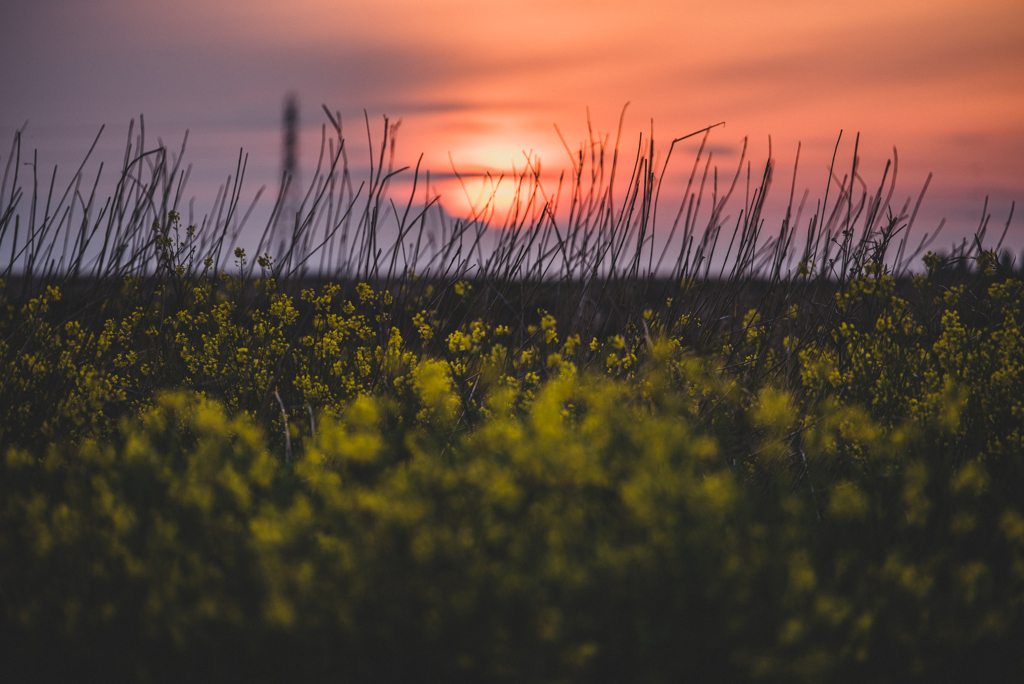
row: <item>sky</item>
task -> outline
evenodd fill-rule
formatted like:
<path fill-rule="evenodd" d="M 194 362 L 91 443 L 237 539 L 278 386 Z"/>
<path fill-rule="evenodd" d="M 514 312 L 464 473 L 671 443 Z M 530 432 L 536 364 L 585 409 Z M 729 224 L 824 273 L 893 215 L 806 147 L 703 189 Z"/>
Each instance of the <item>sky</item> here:
<path fill-rule="evenodd" d="M 248 153 L 247 193 L 276 183 L 281 167 L 281 119 L 285 94 L 297 94 L 301 119 L 300 174 L 310 179 L 326 118 L 320 105 L 340 113 L 353 166 L 367 165 L 366 113 L 376 143 L 385 117 L 401 123 L 397 138 L 397 162 L 430 169 L 445 206 L 454 214 L 466 211 L 466 194 L 451 177 L 452 164 L 465 175 L 521 169 L 528 154 L 552 174 L 571 164 L 558 132 L 574 151 L 588 138 L 588 114 L 593 129 L 614 138 L 624 106 L 623 147 L 632 150 L 651 133 L 662 156 L 672 139 L 723 121 L 708 138 L 714 164 L 731 176 L 745 137 L 754 168 L 763 167 L 770 150 L 778 171 L 769 208 L 782 213 L 799 143 L 797 195 L 806 189 L 811 203 L 822 197 L 838 139 L 837 166 L 848 169 L 859 132 L 860 173 L 868 185 L 877 185 L 895 146 L 899 162 L 894 211 L 919 194 L 929 173 L 934 174 L 915 229 L 930 231 L 945 217 L 948 241 L 974 233 L 987 196 L 991 234 L 1003 231 L 1013 201 L 1024 201 L 1024 3 L 1019 0 L 703 1 L 607 0 L 288 0 L 4 0 L 0 29 L 0 166 L 16 131 L 24 126 L 24 147 L 38 150 L 40 168 L 73 174 L 102 124 L 106 126 L 95 162 L 120 163 L 129 122 L 144 114 L 148 136 L 176 148 L 189 130 L 186 160 L 194 164 L 188 192 L 199 208 L 211 205 L 219 185 L 234 171 L 240 147 Z M 690 139 L 674 157 L 671 179 L 687 174 L 699 139 Z M 1018 255 L 1024 247 L 1024 207 L 1019 207 L 1006 242 Z"/>

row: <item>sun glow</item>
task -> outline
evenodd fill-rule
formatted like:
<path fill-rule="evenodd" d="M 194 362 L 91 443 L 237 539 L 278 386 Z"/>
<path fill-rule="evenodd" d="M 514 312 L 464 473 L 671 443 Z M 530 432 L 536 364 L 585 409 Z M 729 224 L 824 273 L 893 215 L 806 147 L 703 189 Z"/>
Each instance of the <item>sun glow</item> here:
<path fill-rule="evenodd" d="M 557 190 L 561 168 L 552 169 L 543 160 L 540 153 L 533 150 L 515 150 L 511 147 L 491 144 L 467 148 L 460 152 L 448 154 L 452 172 L 439 179 L 435 186 L 447 211 L 456 216 L 487 221 L 495 227 L 501 226 L 526 212 L 532 217 L 544 211 L 546 206 L 553 211 L 557 198 L 553 195 Z M 544 149 L 544 159 L 557 158 L 555 148 Z"/>

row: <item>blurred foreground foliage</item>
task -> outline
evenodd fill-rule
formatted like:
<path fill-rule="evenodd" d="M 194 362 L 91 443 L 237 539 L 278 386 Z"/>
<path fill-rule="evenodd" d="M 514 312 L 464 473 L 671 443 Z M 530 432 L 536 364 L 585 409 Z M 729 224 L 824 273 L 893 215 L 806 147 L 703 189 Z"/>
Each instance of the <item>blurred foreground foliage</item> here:
<path fill-rule="evenodd" d="M 982 251 L 977 268 L 953 283 L 934 257 L 928 273 L 897 281 L 879 259 L 858 264 L 833 297 L 803 290 L 798 279 L 765 289 L 723 323 L 678 312 L 693 284 L 681 282 L 672 302 L 653 304 L 601 340 L 538 309 L 534 315 L 481 298 L 487 283 L 440 281 L 394 292 L 340 282 L 289 294 L 275 283 L 272 259 L 259 257 L 264 279 L 244 279 L 245 253 L 237 250 L 239 276 L 168 262 L 165 277 L 126 280 L 118 293 L 85 304 L 54 286 L 32 297 L 0 285 L 0 612 L 5 667 L 39 679 L 98 673 L 113 681 L 368 681 L 430 679 L 453 681 L 1008 681 L 1024 674 L 1024 469 L 1024 349 L 1021 281 Z"/>

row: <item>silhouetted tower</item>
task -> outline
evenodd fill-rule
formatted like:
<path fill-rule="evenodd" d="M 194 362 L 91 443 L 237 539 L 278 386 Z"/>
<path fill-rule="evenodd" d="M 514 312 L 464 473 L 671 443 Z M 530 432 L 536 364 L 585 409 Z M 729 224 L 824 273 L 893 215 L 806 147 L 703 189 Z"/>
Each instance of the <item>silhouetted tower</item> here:
<path fill-rule="evenodd" d="M 299 209 L 300 194 L 298 172 L 298 141 L 299 113 L 297 96 L 294 92 L 286 95 L 283 120 L 283 162 L 282 169 L 283 175 L 288 183 L 288 189 L 284 198 L 282 215 L 285 220 L 285 224 L 289 229 L 294 226 L 295 216 Z"/>

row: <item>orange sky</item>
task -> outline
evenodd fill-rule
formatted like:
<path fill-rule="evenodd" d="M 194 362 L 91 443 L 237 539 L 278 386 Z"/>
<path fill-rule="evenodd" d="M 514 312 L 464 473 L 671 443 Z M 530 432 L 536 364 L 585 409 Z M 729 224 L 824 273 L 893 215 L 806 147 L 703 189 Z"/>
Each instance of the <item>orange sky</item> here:
<path fill-rule="evenodd" d="M 232 170 L 239 145 L 250 151 L 253 183 L 269 182 L 277 173 L 280 151 L 280 113 L 283 94 L 296 90 L 303 107 L 303 166 L 312 167 L 323 117 L 320 103 L 342 112 L 352 147 L 365 146 L 364 107 L 378 136 L 381 115 L 402 120 L 398 144 L 402 163 L 413 163 L 420 152 L 434 172 L 450 172 L 449 152 L 460 170 L 503 169 L 532 150 L 552 172 L 570 163 L 553 126 L 556 122 L 573 148 L 585 139 L 588 106 L 596 129 L 614 134 L 622 106 L 628 101 L 623 147 L 630 149 L 652 130 L 662 152 L 673 138 L 724 120 L 710 140 L 727 174 L 745 135 L 750 137 L 749 158 L 762 166 L 768 153 L 768 135 L 786 187 L 798 141 L 802 146 L 798 191 L 808 187 L 812 201 L 822 195 L 836 136 L 844 131 L 838 159 L 848 169 L 854 136 L 861 132 L 862 176 L 875 184 L 894 145 L 900 152 L 899 198 L 917 194 L 929 170 L 935 174 L 922 216 L 933 223 L 948 216 L 950 235 L 971 232 L 987 193 L 994 222 L 1005 222 L 1011 200 L 1024 201 L 1024 1 L 870 0 L 855 2 L 721 0 L 717 2 L 625 1 L 339 0 L 182 0 L 150 4 L 127 0 L 14 0 L 13 19 L 0 25 L 0 132 L 7 136 L 28 119 L 27 141 L 63 165 L 84 151 L 100 123 L 111 125 L 111 150 L 121 144 L 127 120 L 143 111 L 150 128 L 173 145 L 188 127 L 196 195 Z M 437 185 L 453 212 L 465 208 L 460 189 L 445 180 Z M 680 172 L 692 161 L 692 147 L 677 158 Z M 1024 248 L 1024 230 L 1017 226 L 1012 243 Z"/>

